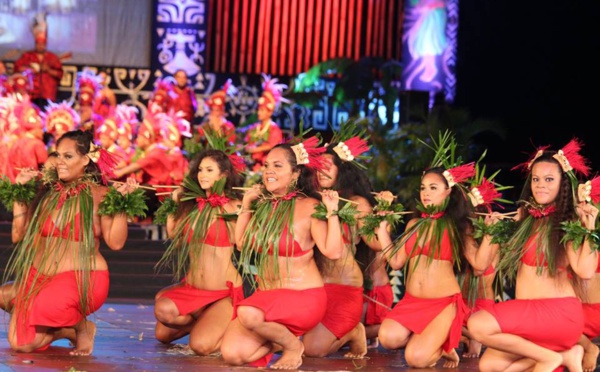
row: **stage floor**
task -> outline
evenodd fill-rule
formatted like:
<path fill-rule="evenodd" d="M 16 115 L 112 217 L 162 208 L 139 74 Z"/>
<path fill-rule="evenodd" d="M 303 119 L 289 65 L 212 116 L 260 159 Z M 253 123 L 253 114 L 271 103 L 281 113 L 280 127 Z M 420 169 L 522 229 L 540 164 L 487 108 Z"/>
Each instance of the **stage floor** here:
<path fill-rule="evenodd" d="M 16 353 L 10 349 L 7 339 L 8 314 L 0 315 L 0 372 L 11 371 L 27 371 L 31 372 L 44 371 L 86 372 L 127 371 L 187 371 L 193 369 L 204 371 L 257 371 L 252 367 L 234 367 L 226 365 L 220 357 L 202 357 L 190 354 L 186 347 L 187 337 L 168 345 L 162 344 L 154 339 L 154 328 L 155 322 L 152 303 L 141 303 L 134 301 L 107 302 L 90 320 L 96 321 L 97 329 L 94 350 L 92 356 L 70 356 L 68 353 L 71 348 L 67 340 L 56 341 L 47 351 L 38 353 Z M 401 351 L 388 351 L 380 349 L 370 349 L 365 359 L 354 360 L 343 358 L 343 351 L 326 358 L 305 358 L 299 370 L 306 371 L 388 371 L 411 370 L 406 364 Z M 464 371 L 477 371 L 477 360 L 463 358 L 457 370 Z M 441 360 L 435 368 L 418 370 L 427 371 L 443 368 Z"/>

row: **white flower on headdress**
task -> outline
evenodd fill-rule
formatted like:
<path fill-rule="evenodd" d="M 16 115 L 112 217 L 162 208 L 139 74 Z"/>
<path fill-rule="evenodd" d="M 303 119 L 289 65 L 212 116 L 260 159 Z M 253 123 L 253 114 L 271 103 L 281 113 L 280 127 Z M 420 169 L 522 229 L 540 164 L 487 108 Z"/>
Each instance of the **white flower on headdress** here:
<path fill-rule="evenodd" d="M 476 207 L 485 203 L 482 195 L 481 194 L 481 193 L 477 187 L 473 187 L 469 193 L 468 194 L 469 197 L 473 206 Z"/>
<path fill-rule="evenodd" d="M 578 198 L 580 202 L 591 202 L 591 196 L 592 186 L 591 181 L 588 180 L 587 182 L 578 185 Z"/>
<path fill-rule="evenodd" d="M 451 188 L 456 184 L 452 175 L 448 170 L 445 170 L 443 173 L 443 175 L 447 181 L 449 185 L 450 189 Z"/>
<path fill-rule="evenodd" d="M 564 172 L 568 172 L 574 169 L 571 166 L 569 161 L 565 155 L 562 149 L 561 149 L 554 155 L 553 156 L 560 164 Z"/>
<path fill-rule="evenodd" d="M 90 148 L 88 154 L 87 154 L 90 159 L 95 163 L 97 163 L 100 157 L 100 147 L 92 143 L 90 143 Z"/>
<path fill-rule="evenodd" d="M 298 165 L 300 165 L 309 164 L 310 160 L 309 159 L 309 155 L 304 146 L 301 142 L 300 144 L 292 146 L 291 147 L 296 157 L 296 161 Z"/>
<path fill-rule="evenodd" d="M 339 142 L 333 149 L 337 154 L 343 161 L 353 161 L 354 157 L 348 146 L 343 142 Z"/>

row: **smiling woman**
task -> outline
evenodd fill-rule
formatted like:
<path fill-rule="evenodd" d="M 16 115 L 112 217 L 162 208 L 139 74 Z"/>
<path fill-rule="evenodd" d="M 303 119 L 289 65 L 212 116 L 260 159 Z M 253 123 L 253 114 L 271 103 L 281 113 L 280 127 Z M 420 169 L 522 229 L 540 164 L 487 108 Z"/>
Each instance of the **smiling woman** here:
<path fill-rule="evenodd" d="M 303 344 L 298 338 L 319 323 L 325 312 L 327 300 L 323 282 L 314 259 L 314 246 L 326 257 L 335 259 L 340 257 L 341 247 L 340 225 L 337 215 L 330 213 L 336 210 L 339 201 L 337 192 L 331 190 L 323 194 L 322 200 L 331 217 L 324 221 L 312 217 L 321 198 L 316 191 L 315 170 L 323 168 L 323 162 L 320 156 L 324 149 L 317 148 L 318 140 L 314 137 L 296 145 L 280 144 L 270 150 L 265 159 L 262 179 L 264 185 L 255 185 L 245 193 L 236 227 L 236 239 L 245 275 L 254 277 L 249 265 L 255 262 L 257 283 L 254 293 L 236 306 L 237 317 L 231 322 L 225 333 L 221 350 L 224 360 L 231 365 L 250 363 L 256 366 L 267 366 L 274 352 L 283 349 L 282 357 L 271 367 L 283 369 L 296 369 L 302 364 Z"/>
<path fill-rule="evenodd" d="M 114 206 L 133 203 L 137 183 L 132 180 L 122 184 L 116 189 L 107 187 L 104 176 L 112 173 L 110 156 L 95 146 L 92 141 L 92 133 L 79 131 L 66 132 L 57 142 L 56 156 L 51 163 L 56 167 L 49 167 L 42 172 L 41 183 L 33 201 L 17 197 L 9 208 L 13 209 L 12 239 L 17 244 L 5 273 L 4 284 L 0 289 L 2 295 L 1 308 L 11 312 L 8 340 L 12 348 L 20 353 L 46 349 L 52 341 L 63 338 L 70 340 L 75 346 L 71 355 L 90 355 L 93 349 L 96 325 L 86 317 L 99 309 L 107 298 L 109 281 L 107 263 L 99 250 L 99 241 L 102 237 L 110 249 L 121 250 L 127 238 L 127 218 L 130 211 Z M 16 178 L 13 188 L 18 189 L 33 186 L 40 172 L 23 169 Z M 143 208 L 136 212 L 143 213 Z"/>

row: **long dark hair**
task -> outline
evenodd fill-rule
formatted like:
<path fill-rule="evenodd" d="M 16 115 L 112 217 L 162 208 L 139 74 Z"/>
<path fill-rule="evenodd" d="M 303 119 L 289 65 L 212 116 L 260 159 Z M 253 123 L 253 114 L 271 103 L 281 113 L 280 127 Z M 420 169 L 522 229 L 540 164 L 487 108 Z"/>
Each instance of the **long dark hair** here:
<path fill-rule="evenodd" d="M 557 168 L 561 177 L 560 181 L 559 192 L 553 204 L 556 208 L 555 212 L 549 215 L 550 222 L 552 227 L 549 239 L 549 247 L 547 247 L 548 254 L 554 256 L 556 264 L 565 263 L 567 259 L 566 250 L 561 241 L 566 232 L 561 227 L 561 223 L 565 221 L 571 221 L 577 219 L 577 215 L 575 207 L 572 185 L 568 176 L 563 170 L 559 162 L 552 156 L 556 154 L 556 151 L 544 151 L 541 156 L 535 159 L 530 168 L 531 169 L 537 164 L 543 162 L 554 164 Z M 521 207 L 522 220 L 530 215 L 529 208 L 523 207 L 533 199 L 532 186 L 532 176 L 530 171 L 526 180 L 519 200 L 517 204 Z M 579 283 L 577 275 L 573 275 L 573 283 Z M 576 284 L 576 290 L 579 285 L 580 284 Z"/>
<path fill-rule="evenodd" d="M 227 154 L 221 150 L 207 149 L 196 155 L 189 163 L 189 172 L 188 174 L 191 181 L 199 187 L 198 176 L 199 169 L 198 168 L 204 158 L 210 158 L 216 162 L 220 172 L 226 177 L 226 181 L 224 190 L 227 194 L 232 195 L 237 194 L 233 192 L 232 187 L 238 186 L 242 183 L 242 179 L 240 175 L 236 173 L 230 160 Z M 175 218 L 178 218 L 188 213 L 193 208 L 197 205 L 194 200 L 188 200 L 181 203 L 176 213 Z M 239 195 L 235 195 L 236 199 Z"/>
<path fill-rule="evenodd" d="M 454 185 L 451 189 L 448 205 L 443 214 L 449 219 L 453 221 L 458 232 L 458 253 L 460 261 L 460 266 L 455 265 L 455 271 L 464 272 L 468 264 L 464 255 L 465 247 L 465 237 L 472 233 L 473 227 L 471 217 L 473 217 L 473 211 L 470 200 L 467 195 L 465 190 L 459 185 Z M 436 167 L 425 170 L 421 178 L 422 179 L 429 174 L 437 174 L 440 178 L 446 187 L 450 187 L 446 178 L 443 174 L 446 169 L 442 167 Z"/>

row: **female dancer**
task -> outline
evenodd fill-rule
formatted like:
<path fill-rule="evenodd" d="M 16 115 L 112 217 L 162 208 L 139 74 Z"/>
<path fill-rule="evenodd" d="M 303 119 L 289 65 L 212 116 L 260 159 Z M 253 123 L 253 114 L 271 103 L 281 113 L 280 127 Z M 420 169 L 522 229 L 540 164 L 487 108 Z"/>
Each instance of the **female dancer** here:
<path fill-rule="evenodd" d="M 198 154 L 190 164 L 189 172 L 180 189 L 174 192 L 174 199 L 178 204 L 174 213 L 167 217 L 167 233 L 172 242 L 159 263 L 159 267 L 172 264 L 176 278 L 185 277 L 181 282 L 160 291 L 155 297 L 155 315 L 157 320 L 155 335 L 158 340 L 165 344 L 189 334 L 189 347 L 198 354 L 205 355 L 218 351 L 226 328 L 233 315 L 233 305 L 243 298 L 242 279 L 232 261 L 235 222 L 226 220 L 221 214 L 235 213 L 241 202 L 231 196 L 231 187 L 240 183 L 239 177 L 228 155 L 222 150 L 207 149 Z"/>
<path fill-rule="evenodd" d="M 385 349 L 405 348 L 405 358 L 410 367 L 424 368 L 434 365 L 443 355 L 447 360 L 445 367 L 456 368 L 460 359 L 454 349 L 458 346 L 464 318 L 468 311 L 463 301 L 454 269 L 464 259 L 475 258 L 470 264 L 479 271 L 489 266 L 495 248 L 489 236 L 485 236 L 479 249 L 473 238 L 471 225 L 472 207 L 460 183 L 473 176 L 475 169 L 472 163 L 451 168 L 456 143 L 447 133 L 441 136 L 433 166 L 425 171 L 421 181 L 419 212 L 421 218 L 414 218 L 409 221 L 404 232 L 393 245 L 387 232 L 387 221 L 383 221 L 377 231 L 377 235 L 383 247 L 391 246 L 386 255 L 392 269 L 399 269 L 405 266 L 406 292 L 380 326 L 378 338 Z M 445 163 L 450 163 L 444 167 L 440 167 Z"/>
<path fill-rule="evenodd" d="M 236 240 L 241 250 L 242 263 L 247 266 L 253 260 L 256 267 L 258 287 L 254 293 L 237 306 L 237 318 L 233 320 L 226 331 L 220 351 L 228 364 L 240 365 L 250 363 L 266 365 L 270 359 L 270 353 L 282 349 L 282 357 L 271 366 L 278 369 L 296 369 L 301 365 L 304 346 L 298 337 L 315 327 L 324 316 L 328 304 L 323 282 L 314 258 L 314 245 L 324 255 L 331 259 L 341 258 L 342 247 L 341 229 L 338 217 L 334 212 L 338 206 L 338 196 L 336 191 L 330 190 L 325 191 L 322 198 L 327 211 L 327 222 L 311 217 L 319 204 L 316 182 L 313 170 L 324 167 L 320 154 L 324 149 L 317 149 L 318 138 L 312 137 L 297 145 L 281 144 L 272 149 L 265 158 L 265 166 L 262 178 L 264 186 L 256 185 L 244 195 L 236 227 Z"/>
<path fill-rule="evenodd" d="M 78 130 L 65 133 L 58 139 L 55 162 L 56 167 L 45 170 L 41 179 L 41 185 L 33 202 L 27 203 L 23 197 L 14 201 L 13 210 L 12 238 L 17 245 L 8 265 L 4 279 L 14 279 L 14 294 L 8 337 L 11 348 L 22 353 L 46 349 L 55 339 L 67 338 L 76 345 L 71 355 L 90 355 L 93 349 L 96 325 L 86 317 L 100 308 L 108 296 L 109 276 L 107 263 L 99 251 L 99 240 L 101 236 L 111 250 L 123 249 L 127 236 L 127 214 L 142 214 L 145 207 L 140 193 L 127 194 L 136 189 L 136 181 L 129 180 L 116 189 L 106 187 L 103 175 L 109 174 L 114 161 L 105 152 L 94 146 L 92 133 Z M 32 181 L 40 172 L 24 170 L 16 178 L 15 190 Z M 119 207 L 126 204 L 136 207 L 129 210 Z M 15 195 L 26 195 L 15 191 Z"/>
<path fill-rule="evenodd" d="M 594 229 L 598 211 L 593 205 L 583 202 L 575 205 L 573 183 L 576 171 L 587 175 L 588 169 L 583 158 L 578 154 L 580 142 L 573 140 L 558 152 L 540 149 L 525 166 L 529 173 L 521 197 L 519 216 L 520 225 L 506 246 L 506 254 L 502 255 L 498 267 L 499 272 L 507 271 L 509 279 L 515 279 L 516 299 L 500 302 L 471 316 L 468 322 L 468 328 L 474 338 L 488 347 L 479 362 L 480 370 L 519 370 L 551 371 L 564 364 L 570 371 L 581 371 L 583 350 L 577 343 L 582 333 L 584 324 L 581 301 L 577 298 L 580 278 L 587 279 L 592 278 L 598 264 L 598 253 L 592 250 L 588 236 L 579 244 L 568 238 L 560 224 L 578 221 L 588 229 Z"/>
<path fill-rule="evenodd" d="M 357 135 L 342 141 L 335 141 L 328 146 L 324 157 L 329 161 L 329 165 L 317 174 L 320 190 L 337 190 L 341 195 L 354 203 L 355 214 L 347 217 L 343 214 L 339 214 L 342 224 L 343 251 L 340 259 L 331 260 L 316 252 L 315 258 L 324 282 L 327 295 L 327 309 L 324 317 L 318 325 L 303 336 L 304 351 L 305 355 L 315 357 L 324 357 L 339 350 L 344 344 L 349 344 L 350 350 L 345 356 L 351 358 L 362 358 L 367 352 L 365 329 L 361 321 L 363 309 L 363 276 L 361 268 L 354 257 L 357 248 L 358 228 L 362 225 L 360 221 L 361 216 L 370 213 L 376 203 L 371 191 L 371 185 L 365 174 L 354 161 L 358 156 L 369 148 L 366 142 Z M 376 239 L 365 239 L 366 244 L 373 244 L 377 250 L 381 250 Z"/>

